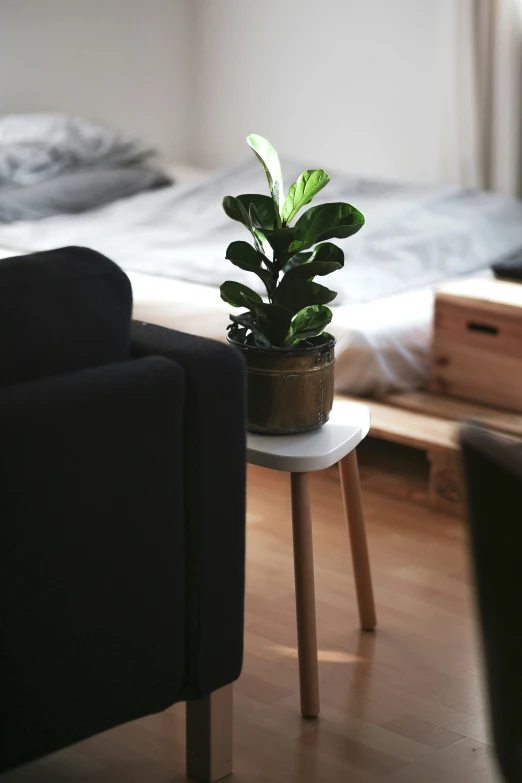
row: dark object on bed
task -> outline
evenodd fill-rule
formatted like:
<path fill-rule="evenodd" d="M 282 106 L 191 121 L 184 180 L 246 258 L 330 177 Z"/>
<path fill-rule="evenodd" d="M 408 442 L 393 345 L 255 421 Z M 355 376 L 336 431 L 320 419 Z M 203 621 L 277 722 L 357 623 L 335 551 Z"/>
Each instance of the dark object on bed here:
<path fill-rule="evenodd" d="M 238 352 L 218 343 L 138 323 L 131 336 L 131 290 L 125 274 L 105 257 L 78 247 L 12 259 L 0 265 L 0 320 L 4 336 L 0 385 L 2 512 L 0 527 L 0 773 L 127 721 L 165 709 L 181 699 L 214 703 L 223 695 L 213 693 L 237 679 L 242 664 L 245 508 L 245 432 L 244 369 Z M 212 736 L 189 737 L 204 755 Z"/>
<path fill-rule="evenodd" d="M 492 269 L 496 278 L 517 282 L 522 282 L 522 246 L 521 248 L 492 265 Z"/>
<path fill-rule="evenodd" d="M 520 523 L 522 503 L 522 445 L 510 443 L 479 428 L 470 426 L 464 428 L 461 434 L 468 498 L 469 520 L 477 586 L 479 615 L 481 622 L 488 683 L 490 707 L 496 751 L 503 774 L 508 783 L 519 783 L 522 779 L 522 635 L 519 617 L 522 600 L 522 527 Z"/>
<path fill-rule="evenodd" d="M 58 214 L 81 213 L 141 192 L 172 184 L 172 180 L 158 169 L 142 166 L 85 169 L 61 174 L 51 179 L 25 186 L 8 186 L 0 187 L 0 222 L 8 223 L 20 220 L 36 220 Z"/>

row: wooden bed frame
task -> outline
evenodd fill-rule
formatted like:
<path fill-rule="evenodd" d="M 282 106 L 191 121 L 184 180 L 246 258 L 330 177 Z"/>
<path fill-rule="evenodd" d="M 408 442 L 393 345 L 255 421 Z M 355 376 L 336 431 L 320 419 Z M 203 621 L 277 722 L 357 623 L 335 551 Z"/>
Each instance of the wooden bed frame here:
<path fill-rule="evenodd" d="M 370 407 L 372 419 L 370 433 L 372 437 L 421 450 L 426 453 L 430 464 L 429 477 L 429 502 L 432 507 L 459 517 L 464 515 L 464 489 L 458 441 L 458 431 L 462 421 L 477 421 L 498 432 L 522 441 L 522 414 L 516 413 L 429 392 L 412 393 L 392 395 L 377 401 L 352 397 L 339 393 L 339 398 L 362 402 Z"/>

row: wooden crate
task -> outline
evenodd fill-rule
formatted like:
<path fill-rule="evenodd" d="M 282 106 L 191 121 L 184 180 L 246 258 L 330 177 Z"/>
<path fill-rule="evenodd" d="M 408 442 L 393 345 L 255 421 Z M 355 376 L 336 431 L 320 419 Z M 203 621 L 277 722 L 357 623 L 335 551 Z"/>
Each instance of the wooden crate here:
<path fill-rule="evenodd" d="M 376 401 L 337 395 L 339 397 L 365 403 L 371 410 L 371 424 L 370 435 L 378 439 L 410 447 L 425 453 L 430 463 L 428 494 L 430 506 L 460 518 L 465 515 L 465 493 L 458 437 L 461 421 L 474 420 L 517 442 L 522 442 L 522 414 L 425 392 L 390 395 L 383 400 Z M 382 481 L 379 491 L 399 497 L 408 491 L 400 486 L 400 481 L 395 474 L 388 487 Z"/>
<path fill-rule="evenodd" d="M 369 406 L 371 414 L 371 424 L 370 435 L 375 438 L 413 448 L 425 453 L 430 463 L 428 492 L 429 506 L 461 518 L 464 514 L 464 495 L 460 461 L 460 453 L 457 440 L 458 432 L 458 422 L 451 417 L 424 412 L 421 405 L 417 410 L 411 410 L 402 402 L 410 395 L 398 395 L 379 401 L 347 397 L 346 395 L 336 395 L 341 398 L 356 400 Z M 396 486 L 393 492 L 387 492 L 383 485 L 382 492 L 398 497 L 401 493 L 401 486 Z M 400 485 L 395 476 L 395 484 Z"/>
<path fill-rule="evenodd" d="M 515 411 L 522 411 L 522 285 L 488 278 L 461 281 L 443 288 L 436 294 L 432 359 L 429 386 L 431 391 L 454 397 L 480 402 Z"/>

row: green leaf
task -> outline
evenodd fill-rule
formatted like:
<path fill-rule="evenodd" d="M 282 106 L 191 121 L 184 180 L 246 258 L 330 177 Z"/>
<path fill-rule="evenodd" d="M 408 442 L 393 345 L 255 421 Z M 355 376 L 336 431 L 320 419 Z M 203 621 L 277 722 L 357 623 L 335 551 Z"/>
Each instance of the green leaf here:
<path fill-rule="evenodd" d="M 326 331 L 322 331 L 319 335 L 305 337 L 307 346 L 323 346 L 331 342 L 335 342 L 334 336 L 330 333 Z"/>
<path fill-rule="evenodd" d="M 261 264 L 264 263 L 270 269 L 271 263 L 264 254 L 253 248 L 249 243 L 242 241 L 235 241 L 228 246 L 226 254 L 226 259 L 231 261 L 234 265 L 243 270 L 251 272 L 257 275 L 264 283 L 269 295 L 272 293 L 275 287 L 275 283 L 268 269 L 262 268 Z"/>
<path fill-rule="evenodd" d="M 327 307 L 323 305 L 315 305 L 304 308 L 296 314 L 291 323 L 290 330 L 284 343 L 285 347 L 291 348 L 296 346 L 300 342 L 304 340 L 311 339 L 320 335 L 332 319 L 332 311 Z M 325 335 L 325 337 L 331 338 L 331 335 Z"/>
<path fill-rule="evenodd" d="M 291 247 L 294 252 L 305 249 L 316 243 L 335 237 L 340 238 L 346 238 L 356 233 L 364 224 L 364 217 L 360 211 L 348 204 L 340 202 L 317 205 L 309 209 L 300 217 L 295 226 L 296 232 L 295 241 Z"/>
<path fill-rule="evenodd" d="M 254 204 L 252 202 L 248 208 L 250 219 L 254 228 L 256 229 L 263 230 L 262 226 L 262 222 L 258 212 Z"/>
<path fill-rule="evenodd" d="M 266 348 L 270 348 L 270 341 L 259 327 L 256 322 L 255 314 L 251 312 L 245 312 L 237 316 L 231 314 L 230 318 L 233 323 L 234 324 L 242 326 L 251 331 L 254 337 L 255 344 L 259 347 Z M 231 334 L 232 339 L 235 339 L 234 334 Z"/>
<path fill-rule="evenodd" d="M 239 197 L 227 196 L 223 199 L 223 207 L 226 214 L 232 219 L 242 223 L 252 234 L 256 248 L 260 253 L 267 254 L 269 247 L 267 240 L 262 231 L 255 226 L 250 212 L 246 210 L 244 204 L 240 201 Z"/>
<path fill-rule="evenodd" d="M 339 264 L 332 262 L 310 262 L 290 269 L 285 275 L 284 279 L 288 279 L 288 281 L 307 280 L 311 280 L 317 276 L 324 276 L 343 268 Z"/>
<path fill-rule="evenodd" d="M 248 242 L 242 241 L 233 241 L 228 247 L 226 253 L 226 259 L 231 261 L 240 268 L 249 270 L 253 267 L 260 267 L 262 262 L 265 260 L 265 256 L 252 247 Z"/>
<path fill-rule="evenodd" d="M 246 296 L 244 298 L 246 302 L 255 314 L 255 321 L 257 325 L 269 340 L 272 346 L 278 346 L 283 343 L 288 333 L 293 313 L 278 304 L 259 303 Z"/>
<path fill-rule="evenodd" d="M 256 220 L 259 222 L 256 211 L 255 206 L 250 203 L 249 212 L 249 217 L 251 225 L 251 231 L 256 249 L 266 257 L 272 251 L 265 234 L 264 231 L 257 227 L 256 226 Z M 269 268 L 273 268 L 273 264 L 269 261 L 268 264 Z"/>
<path fill-rule="evenodd" d="M 244 344 L 247 342 L 248 333 L 248 329 L 246 327 L 242 327 L 235 323 L 232 322 L 225 328 L 230 332 L 229 337 L 237 342 Z"/>
<path fill-rule="evenodd" d="M 318 328 L 323 329 L 332 321 L 332 311 L 327 307 L 323 305 L 315 305 L 305 308 L 296 314 L 292 321 L 292 327 L 295 332 L 303 332 L 312 330 L 317 333 Z"/>
<path fill-rule="evenodd" d="M 312 253 L 298 255 L 309 256 L 306 260 L 289 268 L 285 275 L 285 280 L 294 280 L 298 279 L 311 280 L 315 275 L 324 276 L 340 269 L 344 266 L 344 252 L 333 243 L 327 242 L 317 246 Z"/>
<path fill-rule="evenodd" d="M 250 206 L 254 205 L 259 221 L 259 227 L 273 229 L 277 224 L 277 220 L 274 208 L 274 203 L 271 197 L 259 194 L 244 194 L 236 197 L 248 214 L 250 211 Z"/>
<path fill-rule="evenodd" d="M 240 283 L 233 281 L 226 281 L 221 285 L 220 290 L 221 298 L 226 302 L 235 307 L 240 307 L 245 305 L 245 299 L 243 298 L 243 294 L 253 301 L 256 302 L 262 303 L 262 299 L 258 294 L 248 287 Z"/>
<path fill-rule="evenodd" d="M 231 196 L 225 196 L 222 203 L 223 208 L 228 217 L 239 222 L 246 226 L 250 230 L 252 230 L 252 223 L 248 212 L 238 198 Z"/>
<path fill-rule="evenodd" d="M 252 234 L 254 239 L 254 243 L 257 250 L 261 253 L 267 257 L 266 253 L 270 252 L 270 246 L 263 232 L 259 229 L 253 227 Z"/>
<path fill-rule="evenodd" d="M 294 255 L 287 261 L 283 267 L 283 271 L 286 272 L 293 268 L 300 266 L 308 262 L 312 256 L 312 252 L 304 252 L 302 253 L 298 253 Z"/>
<path fill-rule="evenodd" d="M 334 300 L 338 294 L 319 284 L 305 280 L 287 280 L 286 276 L 275 291 L 273 299 L 274 302 L 289 310 L 294 314 L 306 307 L 312 305 L 326 304 Z"/>
<path fill-rule="evenodd" d="M 289 223 L 301 208 L 310 202 L 315 195 L 327 185 L 330 179 L 324 170 L 307 170 L 300 175 L 296 181 L 289 189 L 281 214 L 282 222 Z"/>
<path fill-rule="evenodd" d="M 254 152 L 261 163 L 264 170 L 275 206 L 278 227 L 281 225 L 280 219 L 280 215 L 284 200 L 283 181 L 282 169 L 278 155 L 276 151 L 268 140 L 256 134 L 252 134 L 247 137 L 247 142 Z"/>
<path fill-rule="evenodd" d="M 276 254 L 280 255 L 288 253 L 291 246 L 295 238 L 295 227 L 286 227 L 284 228 L 265 230 L 264 232 L 268 242 Z"/>
<path fill-rule="evenodd" d="M 344 265 L 344 251 L 332 242 L 324 242 L 324 243 L 317 245 L 314 249 L 309 260 L 310 262 L 331 263 L 336 263 L 341 269 Z"/>

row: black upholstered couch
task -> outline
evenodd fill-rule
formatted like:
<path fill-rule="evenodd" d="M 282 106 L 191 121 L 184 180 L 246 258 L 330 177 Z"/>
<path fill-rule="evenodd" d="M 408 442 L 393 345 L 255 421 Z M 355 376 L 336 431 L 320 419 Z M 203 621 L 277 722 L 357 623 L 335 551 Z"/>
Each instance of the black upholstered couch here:
<path fill-rule="evenodd" d="M 131 323 L 132 294 L 129 281 L 120 268 L 98 253 L 82 248 L 65 249 L 0 261 L 0 773 L 117 725 L 165 709 L 177 701 L 189 701 L 189 773 L 214 780 L 230 771 L 230 734 L 222 728 L 231 721 L 229 685 L 239 676 L 242 663 L 245 507 L 245 450 L 244 369 L 239 355 L 224 345 L 142 323 Z M 214 726 L 220 725 L 221 746 L 211 735 Z"/>

